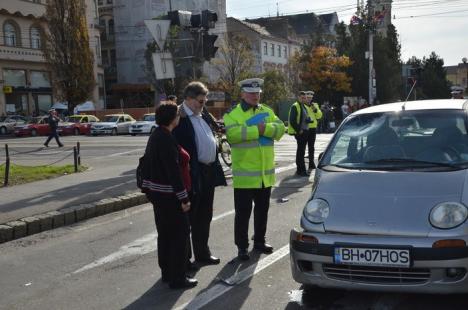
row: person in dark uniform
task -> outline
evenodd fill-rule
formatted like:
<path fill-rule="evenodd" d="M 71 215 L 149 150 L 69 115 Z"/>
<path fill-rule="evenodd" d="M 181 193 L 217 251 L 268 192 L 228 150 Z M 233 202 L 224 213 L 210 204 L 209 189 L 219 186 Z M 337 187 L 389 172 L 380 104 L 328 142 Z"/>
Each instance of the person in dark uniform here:
<path fill-rule="evenodd" d="M 190 200 L 192 204 L 190 215 L 191 233 L 194 258 L 197 263 L 205 265 L 214 265 L 220 263 L 220 259 L 212 255 L 211 251 L 208 244 L 210 229 L 213 213 L 213 206 L 215 186 L 226 185 L 226 181 L 223 170 L 218 158 L 217 143 L 213 130 L 217 125 L 215 121 L 205 108 L 205 104 L 207 100 L 208 90 L 203 83 L 194 81 L 188 84 L 184 90 L 184 102 L 179 106 L 181 116 L 179 125 L 175 128 L 173 133 L 178 142 L 190 154 L 190 173 L 192 181 L 192 189 L 190 193 Z M 189 262 L 188 264 L 190 269 L 197 269 L 197 266 Z"/>
<path fill-rule="evenodd" d="M 60 120 L 57 115 L 55 109 L 50 109 L 49 112 L 48 120 L 48 124 L 50 129 L 50 133 L 45 143 L 44 144 L 45 147 L 48 147 L 48 145 L 51 139 L 54 137 L 59 147 L 63 147 L 64 145 L 60 142 L 59 137 L 57 131 L 58 124 Z"/>
<path fill-rule="evenodd" d="M 172 135 L 172 130 L 177 126 L 180 117 L 179 110 L 176 104 L 171 101 L 160 105 L 156 110 L 156 121 L 159 125 L 150 136 L 145 153 L 143 167 L 145 174 L 143 178 L 142 189 L 146 194 L 153 206 L 158 237 L 158 260 L 162 275 L 162 282 L 169 282 L 169 287 L 173 289 L 196 287 L 198 280 L 186 276 L 189 251 L 189 244 L 190 226 L 188 216 L 191 204 L 189 200 L 188 191 L 191 185 L 188 165 L 190 158 L 187 152 L 180 146 Z"/>

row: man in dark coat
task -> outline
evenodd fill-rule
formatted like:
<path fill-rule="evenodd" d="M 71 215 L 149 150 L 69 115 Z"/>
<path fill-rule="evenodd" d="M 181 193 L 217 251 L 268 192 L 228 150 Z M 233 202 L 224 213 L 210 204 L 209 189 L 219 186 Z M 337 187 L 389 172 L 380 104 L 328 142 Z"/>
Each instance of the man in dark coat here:
<path fill-rule="evenodd" d="M 220 163 L 218 158 L 217 143 L 215 136 L 212 131 L 216 125 L 215 121 L 205 108 L 205 104 L 207 100 L 208 89 L 202 82 L 190 82 L 184 90 L 184 101 L 180 107 L 180 112 L 181 116 L 179 125 L 172 131 L 179 144 L 190 154 L 190 173 L 192 181 L 192 189 L 190 193 L 191 206 L 190 219 L 192 238 L 193 253 L 196 261 L 203 264 L 219 264 L 220 259 L 212 255 L 208 243 L 211 222 L 213 214 L 213 204 L 215 187 L 221 185 L 226 185 L 226 180 Z"/>
<path fill-rule="evenodd" d="M 58 124 L 60 120 L 57 115 L 55 109 L 51 109 L 50 111 L 49 109 L 48 124 L 50 129 L 50 133 L 45 143 L 44 144 L 45 147 L 48 147 L 48 144 L 52 138 L 56 138 L 55 139 L 59 147 L 63 147 L 64 145 L 60 142 L 59 137 L 57 131 Z"/>

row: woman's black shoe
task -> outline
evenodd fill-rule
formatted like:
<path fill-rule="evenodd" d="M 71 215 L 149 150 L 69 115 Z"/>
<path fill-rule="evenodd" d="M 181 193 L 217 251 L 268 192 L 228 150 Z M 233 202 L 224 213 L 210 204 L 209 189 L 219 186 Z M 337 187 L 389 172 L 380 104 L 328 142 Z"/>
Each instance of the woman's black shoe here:
<path fill-rule="evenodd" d="M 197 286 L 198 282 L 196 279 L 192 278 L 188 278 L 186 277 L 185 279 L 178 281 L 176 281 L 169 283 L 169 287 L 172 289 L 177 289 L 192 288 L 196 286 Z"/>
<path fill-rule="evenodd" d="M 243 261 L 246 261 L 250 259 L 250 257 L 247 249 L 238 249 L 238 258 Z"/>

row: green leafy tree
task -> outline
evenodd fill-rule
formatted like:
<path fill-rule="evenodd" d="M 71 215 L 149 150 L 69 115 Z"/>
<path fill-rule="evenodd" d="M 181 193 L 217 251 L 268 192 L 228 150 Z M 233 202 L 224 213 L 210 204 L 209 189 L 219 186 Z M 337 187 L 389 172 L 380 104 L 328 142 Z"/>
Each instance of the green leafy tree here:
<path fill-rule="evenodd" d="M 44 34 L 45 38 L 45 43 L 42 47 L 47 64 L 52 73 L 52 81 L 56 95 L 59 100 L 67 101 L 69 110 L 73 110 L 76 105 L 85 101 L 91 97 L 92 92 L 96 85 L 94 75 L 94 58 L 90 46 L 86 17 L 85 3 L 84 0 L 49 0 L 47 3 L 45 17 L 48 24 L 48 31 Z"/>
<path fill-rule="evenodd" d="M 444 68 L 444 61 L 433 51 L 428 58 L 425 57 L 421 60 L 414 56 L 406 63 L 412 67 L 412 77 L 416 80 L 416 84 L 414 92 L 410 98 L 411 99 L 439 99 L 450 98 L 450 84 L 446 76 L 446 71 Z"/>
<path fill-rule="evenodd" d="M 260 78 L 264 79 L 263 91 L 261 95 L 261 102 L 272 107 L 278 114 L 278 108 L 279 104 L 286 101 L 292 94 L 285 74 L 282 73 L 277 70 L 270 70 L 261 74 Z"/>

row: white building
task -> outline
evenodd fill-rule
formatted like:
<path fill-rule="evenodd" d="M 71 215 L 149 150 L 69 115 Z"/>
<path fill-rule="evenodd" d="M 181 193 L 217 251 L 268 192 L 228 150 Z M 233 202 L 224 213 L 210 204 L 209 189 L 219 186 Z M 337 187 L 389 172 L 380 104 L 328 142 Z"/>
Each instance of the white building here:
<path fill-rule="evenodd" d="M 287 73 L 289 60 L 295 53 L 300 51 L 300 45 L 296 42 L 292 42 L 286 39 L 274 36 L 263 27 L 256 24 L 229 17 L 227 20 L 227 25 L 228 33 L 242 34 L 249 39 L 255 59 L 254 70 L 255 73 L 262 73 L 269 70 L 275 69 L 279 71 Z"/>

